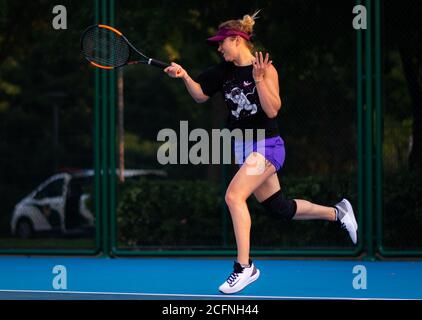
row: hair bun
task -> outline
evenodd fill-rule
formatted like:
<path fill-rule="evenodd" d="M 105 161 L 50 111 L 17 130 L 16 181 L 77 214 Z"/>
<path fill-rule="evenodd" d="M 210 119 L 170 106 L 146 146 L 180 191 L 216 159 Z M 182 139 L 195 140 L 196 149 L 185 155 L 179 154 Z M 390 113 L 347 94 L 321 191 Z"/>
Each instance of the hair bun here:
<path fill-rule="evenodd" d="M 252 16 L 248 15 L 244 15 L 242 20 L 242 24 L 245 26 L 253 26 L 255 23 L 254 18 Z"/>
<path fill-rule="evenodd" d="M 252 15 L 244 15 L 242 19 L 229 20 L 224 22 L 219 25 L 218 29 L 225 28 L 240 31 L 249 34 L 251 37 L 253 34 L 253 26 L 255 25 L 255 21 L 258 17 L 257 18 L 257 14 L 261 11 L 259 10 Z"/>
<path fill-rule="evenodd" d="M 242 20 L 240 21 L 242 26 L 243 26 L 244 31 L 249 32 L 247 33 L 252 33 L 254 24 L 255 24 L 255 20 L 258 18 L 257 15 L 260 11 L 261 10 L 257 10 L 252 16 L 250 15 L 244 15 Z"/>

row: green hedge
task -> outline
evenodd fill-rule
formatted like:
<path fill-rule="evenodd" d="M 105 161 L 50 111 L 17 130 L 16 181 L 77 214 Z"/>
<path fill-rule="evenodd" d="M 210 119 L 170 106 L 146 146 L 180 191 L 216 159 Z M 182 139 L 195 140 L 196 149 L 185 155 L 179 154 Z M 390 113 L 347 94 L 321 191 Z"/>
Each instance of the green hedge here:
<path fill-rule="evenodd" d="M 230 215 L 227 210 L 224 216 L 223 210 L 225 190 L 221 186 L 205 181 L 154 181 L 143 178 L 138 181 L 134 181 L 124 184 L 118 192 L 117 219 L 118 227 L 118 244 L 120 248 L 158 248 L 162 249 L 181 248 L 235 248 L 235 242 Z M 268 216 L 253 196 L 248 199 L 248 206 L 252 217 L 251 248 L 264 249 L 273 249 L 291 247 L 347 247 L 351 245 L 350 241 L 344 231 L 340 230 L 339 225 L 324 221 L 302 221 L 282 222 L 272 216 Z M 317 203 L 331 205 L 345 196 L 356 204 L 356 183 L 352 176 L 338 178 L 312 177 L 297 179 L 283 179 L 283 189 L 285 193 L 294 198 L 307 199 Z M 223 242 L 223 219 L 226 219 L 227 242 Z"/>
<path fill-rule="evenodd" d="M 205 245 L 218 245 L 221 234 L 221 212 L 222 200 L 218 186 L 213 185 L 203 181 L 151 181 L 144 178 L 136 182 L 132 182 L 124 186 L 124 189 L 119 192 L 119 198 L 117 210 L 117 217 L 119 242 L 124 245 L 159 246 L 179 246 L 200 244 Z"/>
<path fill-rule="evenodd" d="M 383 204 L 382 225 L 383 231 L 382 244 L 387 249 L 422 249 L 422 172 L 411 172 L 406 170 L 398 174 L 385 174 L 383 188 Z"/>

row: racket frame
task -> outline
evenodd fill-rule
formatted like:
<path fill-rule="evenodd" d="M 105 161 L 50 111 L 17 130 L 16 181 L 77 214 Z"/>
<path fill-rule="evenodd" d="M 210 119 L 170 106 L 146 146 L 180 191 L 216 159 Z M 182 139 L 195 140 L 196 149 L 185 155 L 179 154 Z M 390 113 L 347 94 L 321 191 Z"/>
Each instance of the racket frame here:
<path fill-rule="evenodd" d="M 90 63 L 92 65 L 99 68 L 109 70 L 122 67 L 126 65 L 138 64 L 140 63 L 154 66 L 158 67 L 163 68 L 170 66 L 170 64 L 148 57 L 137 49 L 120 31 L 113 27 L 107 25 L 101 24 L 96 24 L 88 27 L 84 30 L 81 36 L 80 42 L 81 50 L 84 56 Z M 83 42 L 85 34 L 89 31 L 95 28 L 104 28 L 109 30 L 115 33 L 119 36 L 126 42 L 129 47 L 129 54 L 128 58 L 125 63 L 117 66 L 105 66 L 100 64 L 93 61 L 93 59 L 84 54 L 83 46 Z M 132 51 L 138 54 L 145 59 L 139 60 L 130 60 L 132 56 Z"/>

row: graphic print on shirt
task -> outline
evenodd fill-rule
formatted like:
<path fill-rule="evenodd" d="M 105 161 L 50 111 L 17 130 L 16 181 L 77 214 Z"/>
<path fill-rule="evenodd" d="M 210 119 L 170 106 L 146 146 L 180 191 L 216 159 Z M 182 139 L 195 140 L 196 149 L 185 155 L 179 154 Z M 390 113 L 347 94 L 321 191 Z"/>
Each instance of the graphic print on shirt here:
<path fill-rule="evenodd" d="M 225 94 L 225 100 L 228 101 L 230 100 L 232 103 L 231 113 L 236 119 L 243 118 L 255 114 L 258 110 L 257 105 L 250 100 L 255 92 L 256 88 L 254 85 L 252 90 L 251 86 L 252 82 L 243 81 L 243 86 L 238 85 L 236 86 L 232 86 L 228 83 L 226 83 Z"/>

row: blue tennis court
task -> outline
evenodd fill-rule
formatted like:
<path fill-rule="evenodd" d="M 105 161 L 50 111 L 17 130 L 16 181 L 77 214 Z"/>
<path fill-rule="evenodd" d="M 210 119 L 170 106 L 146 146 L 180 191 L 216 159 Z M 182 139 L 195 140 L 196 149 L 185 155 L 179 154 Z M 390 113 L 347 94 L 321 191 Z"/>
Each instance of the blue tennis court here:
<path fill-rule="evenodd" d="M 262 274 L 259 279 L 239 293 L 232 295 L 219 294 L 218 288 L 232 265 L 232 260 L 225 259 L 145 258 L 90 258 L 68 257 L 0 257 L 0 299 L 75 300 L 103 300 L 107 299 L 118 300 L 122 299 L 137 300 L 153 299 L 158 300 L 170 299 L 174 300 L 223 299 L 231 300 L 264 299 L 406 299 L 422 299 L 422 262 L 403 261 L 399 262 L 379 261 L 375 262 L 335 260 L 281 260 L 259 259 L 255 261 Z"/>

